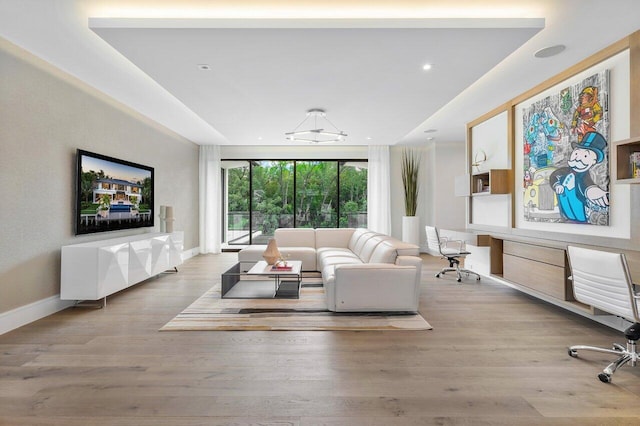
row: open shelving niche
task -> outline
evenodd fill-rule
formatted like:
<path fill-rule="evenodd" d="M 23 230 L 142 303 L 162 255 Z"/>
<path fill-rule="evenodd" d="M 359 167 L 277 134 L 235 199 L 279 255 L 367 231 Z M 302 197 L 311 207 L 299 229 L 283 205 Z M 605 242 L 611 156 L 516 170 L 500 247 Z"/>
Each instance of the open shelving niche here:
<path fill-rule="evenodd" d="M 474 196 L 478 196 L 494 194 L 510 194 L 510 189 L 511 169 L 492 169 L 486 172 L 478 173 L 473 174 L 471 178 L 471 194 Z"/>
<path fill-rule="evenodd" d="M 637 153 L 640 158 L 640 136 L 616 142 L 613 143 L 614 158 L 614 163 L 615 183 L 624 184 L 640 184 L 640 175 L 634 177 L 630 159 L 632 153 Z"/>

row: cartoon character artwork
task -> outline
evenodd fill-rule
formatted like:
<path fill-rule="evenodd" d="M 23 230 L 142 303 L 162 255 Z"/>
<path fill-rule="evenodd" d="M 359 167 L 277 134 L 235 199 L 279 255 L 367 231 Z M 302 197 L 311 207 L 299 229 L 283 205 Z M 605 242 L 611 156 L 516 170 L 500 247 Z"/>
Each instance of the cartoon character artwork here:
<path fill-rule="evenodd" d="M 564 84 L 533 98 L 532 102 L 522 107 L 522 192 L 521 205 L 524 220 L 531 222 L 609 225 L 609 187 L 608 140 L 610 127 L 609 112 L 609 70 L 605 69 L 584 77 L 572 78 Z"/>
<path fill-rule="evenodd" d="M 540 168 L 549 166 L 553 164 L 553 158 L 556 145 L 561 139 L 561 134 L 560 129 L 562 125 L 553 112 L 550 107 L 546 106 L 542 111 L 536 112 L 531 115 L 525 136 L 525 145 L 524 150 L 525 154 L 529 156 L 530 165 L 534 167 Z"/>
<path fill-rule="evenodd" d="M 530 170 L 525 170 L 524 173 L 523 182 L 524 188 L 526 188 L 532 185 L 532 170 L 535 171 L 535 169 L 528 169 Z"/>
<path fill-rule="evenodd" d="M 574 112 L 571 127 L 572 134 L 577 134 L 578 141 L 580 142 L 587 133 L 596 131 L 596 124 L 602 119 L 602 107 L 599 102 L 598 97 L 598 88 L 593 86 L 588 86 L 581 91 L 578 97 L 578 104 Z"/>
<path fill-rule="evenodd" d="M 570 88 L 566 88 L 560 91 L 560 108 L 563 114 L 567 114 L 570 113 L 572 106 L 572 98 Z"/>
<path fill-rule="evenodd" d="M 608 214 L 609 199 L 607 190 L 595 184 L 590 173 L 597 164 L 602 163 L 605 158 L 605 152 L 607 148 L 607 140 L 598 132 L 587 132 L 579 142 L 572 144 L 573 148 L 566 167 L 562 167 L 554 171 L 550 176 L 549 183 L 557 196 L 560 212 L 564 220 L 579 223 L 590 223 L 590 212 L 600 212 L 604 210 Z"/>

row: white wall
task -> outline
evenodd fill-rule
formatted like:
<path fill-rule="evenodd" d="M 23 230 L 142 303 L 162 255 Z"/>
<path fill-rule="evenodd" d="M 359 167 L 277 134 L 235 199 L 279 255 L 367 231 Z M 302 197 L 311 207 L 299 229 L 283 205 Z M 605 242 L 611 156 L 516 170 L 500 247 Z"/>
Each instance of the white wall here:
<path fill-rule="evenodd" d="M 477 167 L 472 167 L 471 173 L 476 174 L 487 172 L 492 169 L 511 169 L 511 163 L 508 136 L 508 115 L 505 111 L 472 128 L 472 147 L 471 158 L 472 162 L 483 158 L 483 153 L 486 154 L 486 160 Z M 488 195 L 482 194 L 474 196 L 471 202 L 471 217 L 472 225 L 484 225 L 500 227 L 510 227 L 511 209 L 511 195 Z"/>
<path fill-rule="evenodd" d="M 434 213 L 434 223 L 436 227 L 443 229 L 464 229 L 466 222 L 466 197 L 454 197 L 455 178 L 466 173 L 466 144 L 462 141 L 457 143 L 435 143 L 436 154 L 434 157 L 434 174 L 431 178 L 434 186 L 433 192 L 433 196 L 429 198 L 433 207 Z"/>
<path fill-rule="evenodd" d="M 422 247 L 422 251 L 426 252 L 426 235 L 424 231 L 424 225 L 434 225 L 443 229 L 464 229 L 466 222 L 466 201 L 464 197 L 455 197 L 454 192 L 455 177 L 465 173 L 465 142 L 455 143 L 446 143 L 426 142 L 424 145 L 412 148 L 419 149 L 421 157 L 420 185 L 417 214 L 420 218 L 420 243 Z M 390 150 L 391 164 L 391 195 L 392 235 L 397 238 L 402 238 L 402 218 L 405 214 L 404 207 L 404 195 L 401 176 L 401 157 L 403 146 L 395 146 Z"/>
<path fill-rule="evenodd" d="M 10 329 L 3 322 L 12 320 L 4 313 L 35 304 L 39 315 L 50 314 L 48 310 L 58 308 L 60 285 L 60 247 L 64 245 L 156 231 L 159 227 L 78 236 L 74 235 L 76 148 L 82 149 L 155 167 L 155 208 L 162 204 L 174 206 L 176 220 L 175 229 L 184 231 L 186 250 L 198 246 L 198 151 L 196 145 L 145 118 L 14 45 L 0 38 L 0 183 L 0 298 L 0 330 Z"/>

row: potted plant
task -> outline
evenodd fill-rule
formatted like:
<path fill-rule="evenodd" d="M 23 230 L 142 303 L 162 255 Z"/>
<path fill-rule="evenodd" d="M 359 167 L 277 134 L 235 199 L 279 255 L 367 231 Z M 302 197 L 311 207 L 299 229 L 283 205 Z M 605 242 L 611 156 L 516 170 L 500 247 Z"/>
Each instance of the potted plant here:
<path fill-rule="evenodd" d="M 403 224 L 402 237 L 403 241 L 418 245 L 419 244 L 420 226 L 420 222 L 419 218 L 416 214 L 418 202 L 419 186 L 420 158 L 419 153 L 416 149 L 404 148 L 402 152 L 401 169 L 402 180 L 404 189 L 405 215 L 403 218 Z"/>

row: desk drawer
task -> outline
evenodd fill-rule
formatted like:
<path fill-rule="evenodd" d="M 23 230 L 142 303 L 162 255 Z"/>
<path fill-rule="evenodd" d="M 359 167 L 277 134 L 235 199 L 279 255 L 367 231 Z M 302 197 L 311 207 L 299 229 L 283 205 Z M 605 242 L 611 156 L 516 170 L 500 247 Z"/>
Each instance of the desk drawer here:
<path fill-rule="evenodd" d="M 503 248 L 503 253 L 553 265 L 564 268 L 565 264 L 565 250 L 553 248 L 505 240 Z"/>
<path fill-rule="evenodd" d="M 570 300 L 567 294 L 567 281 L 565 275 L 565 269 L 566 268 L 507 254 L 506 249 L 503 258 L 503 278 L 513 282 L 530 288 L 561 300 Z"/>

